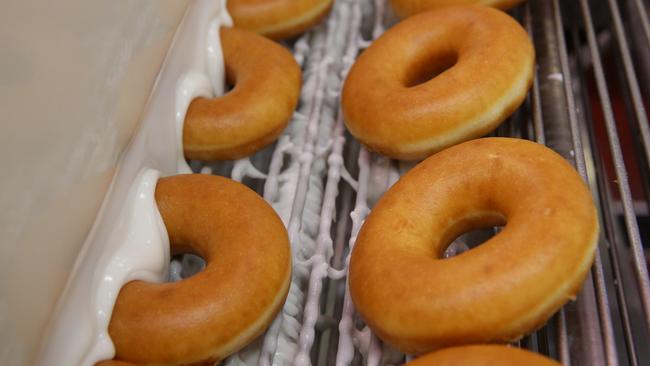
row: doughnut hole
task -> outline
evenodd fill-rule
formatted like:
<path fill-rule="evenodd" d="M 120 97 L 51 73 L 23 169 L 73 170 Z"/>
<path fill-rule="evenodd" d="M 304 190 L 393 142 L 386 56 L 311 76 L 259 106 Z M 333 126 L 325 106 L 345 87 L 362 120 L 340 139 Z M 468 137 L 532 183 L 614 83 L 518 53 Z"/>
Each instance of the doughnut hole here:
<path fill-rule="evenodd" d="M 466 233 L 462 234 L 450 243 L 443 253 L 443 259 L 454 257 L 477 247 L 490 239 L 499 233 L 503 228 L 503 226 L 494 226 L 491 227 L 473 230 Z"/>
<path fill-rule="evenodd" d="M 194 253 L 178 253 L 172 257 L 170 265 L 169 282 L 174 282 L 189 278 L 199 273 L 205 268 L 206 262 L 204 258 Z"/>
<path fill-rule="evenodd" d="M 228 94 L 235 88 L 235 84 L 234 83 L 226 82 L 224 85 L 224 92 L 223 94 L 224 96 Z"/>
<path fill-rule="evenodd" d="M 506 220 L 505 216 L 497 212 L 487 212 L 470 217 L 464 218 L 451 225 L 443 237 L 446 244 L 442 246 L 443 251 L 440 257 L 444 259 L 453 257 L 475 248 L 489 240 L 500 232 L 506 226 Z"/>
<path fill-rule="evenodd" d="M 423 84 L 433 79 L 447 70 L 451 69 L 458 61 L 458 53 L 453 50 L 445 50 L 433 55 L 426 55 L 415 59 L 412 66 L 406 69 L 406 73 L 403 82 L 405 87 L 410 88 Z"/>

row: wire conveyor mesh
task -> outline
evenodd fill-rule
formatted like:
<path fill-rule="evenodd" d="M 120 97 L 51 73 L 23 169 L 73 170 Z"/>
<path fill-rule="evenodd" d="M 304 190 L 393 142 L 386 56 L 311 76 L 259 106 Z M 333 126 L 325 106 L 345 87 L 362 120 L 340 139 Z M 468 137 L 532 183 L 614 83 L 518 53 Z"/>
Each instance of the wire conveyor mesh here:
<path fill-rule="evenodd" d="M 650 26 L 647 3 L 642 0 L 579 0 L 562 3 L 558 0 L 531 0 L 510 12 L 528 31 L 536 49 L 537 63 L 534 84 L 523 106 L 493 134 L 530 139 L 547 145 L 570 161 L 589 185 L 599 208 L 601 232 L 596 260 L 579 296 L 556 314 L 544 327 L 515 344 L 560 360 L 564 365 L 650 365 L 650 283 L 647 267 L 650 229 L 648 203 L 650 195 L 650 135 L 647 110 L 650 91 Z M 378 198 L 414 164 L 397 162 L 369 152 L 345 131 L 339 107 L 340 90 L 346 74 L 358 54 L 395 21 L 385 0 L 337 0 L 326 22 L 288 46 L 303 69 L 304 82 L 300 105 L 289 127 L 275 145 L 243 160 L 206 165 L 192 161 L 193 171 L 232 177 L 256 190 L 278 211 L 289 231 L 294 261 L 293 282 L 284 309 L 263 337 L 227 360 L 226 364 L 369 365 L 401 364 L 410 358 L 382 344 L 356 316 L 346 284 L 347 258 L 364 219 Z M 171 267 L 184 276 L 197 260 L 189 255 L 174 260 Z M 468 235 L 449 248 L 457 251 L 477 240 Z"/>

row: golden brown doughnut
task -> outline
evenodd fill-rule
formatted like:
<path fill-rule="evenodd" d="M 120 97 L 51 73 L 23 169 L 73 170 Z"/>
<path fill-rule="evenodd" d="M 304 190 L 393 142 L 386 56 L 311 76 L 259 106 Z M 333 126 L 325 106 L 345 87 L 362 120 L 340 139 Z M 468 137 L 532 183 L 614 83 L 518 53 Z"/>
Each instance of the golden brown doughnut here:
<path fill-rule="evenodd" d="M 210 99 L 200 98 L 193 100 L 187 111 L 184 125 L 183 136 L 184 151 L 186 158 L 208 161 L 241 158 L 249 155 L 275 140 L 285 127 L 293 114 L 298 101 L 301 85 L 301 71 L 290 52 L 276 43 L 250 32 L 234 28 L 221 27 L 221 40 L 227 81 L 235 87 L 224 96 Z"/>
<path fill-rule="evenodd" d="M 506 138 L 486 138 L 471 141 L 449 148 L 423 161 L 405 175 L 379 200 L 362 227 L 351 256 L 349 282 L 352 299 L 363 319 L 382 340 L 409 354 L 418 354 L 450 346 L 515 340 L 544 324 L 551 315 L 578 292 L 594 258 L 598 234 L 597 214 L 589 190 L 575 171 L 562 157 L 542 145 L 525 140 Z M 444 250 L 458 236 L 470 230 L 505 225 L 501 232 L 478 247 L 454 257 L 441 260 Z"/>
<path fill-rule="evenodd" d="M 524 1 L 525 0 L 390 0 L 391 5 L 395 14 L 400 18 L 406 18 L 415 14 L 442 7 L 456 5 L 480 4 L 505 10 L 509 9 Z"/>
<path fill-rule="evenodd" d="M 362 53 L 353 66 L 345 82 L 342 93 L 342 105 L 346 126 L 352 134 L 370 149 L 396 159 L 412 160 L 424 158 L 446 147 L 484 135 L 494 129 L 522 103 L 531 84 L 534 64 L 534 50 L 526 32 L 516 21 L 503 12 L 483 6 L 455 6 L 416 15 L 399 23 L 384 34 Z M 420 83 L 441 69 L 445 71 L 430 80 Z"/>
<path fill-rule="evenodd" d="M 207 265 L 203 271 L 179 282 L 158 284 L 141 281 L 128 282 L 121 290 L 115 305 L 109 327 L 109 333 L 116 349 L 116 359 L 141 364 L 191 364 L 203 361 L 217 361 L 240 349 L 263 332 L 283 305 L 290 284 L 291 258 L 287 232 L 281 220 L 270 206 L 252 190 L 232 180 L 216 176 L 196 174 L 175 176 L 159 180 L 155 195 L 158 206 L 168 232 L 173 252 L 195 253 L 206 259 Z"/>
<path fill-rule="evenodd" d="M 276 40 L 294 37 L 302 33 L 316 24 L 328 13 L 334 0 L 227 0 L 227 8 L 236 27 L 242 28 Z"/>
<path fill-rule="evenodd" d="M 449 348 L 428 354 L 418 358 L 406 364 L 408 366 L 516 366 L 561 366 L 558 362 L 535 353 L 517 348 L 499 345 L 474 345 L 468 346 Z"/>

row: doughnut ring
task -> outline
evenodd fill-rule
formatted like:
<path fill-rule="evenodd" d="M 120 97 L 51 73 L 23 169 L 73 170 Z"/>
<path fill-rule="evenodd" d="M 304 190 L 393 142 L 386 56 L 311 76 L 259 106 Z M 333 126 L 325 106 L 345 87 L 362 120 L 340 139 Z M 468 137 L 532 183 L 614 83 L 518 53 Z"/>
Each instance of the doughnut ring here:
<path fill-rule="evenodd" d="M 287 232 L 281 220 L 270 206 L 253 191 L 241 184 L 222 177 L 199 174 L 189 174 L 160 179 L 156 188 L 155 197 L 170 238 L 172 252 L 195 253 L 206 259 L 206 268 L 196 275 L 174 283 L 150 283 L 142 281 L 132 281 L 123 286 L 118 296 L 109 326 L 109 333 L 116 350 L 115 359 L 139 364 L 193 364 L 199 362 L 220 360 L 237 351 L 263 333 L 283 305 L 289 288 L 291 271 L 291 256 Z"/>
<path fill-rule="evenodd" d="M 467 142 L 445 150 L 423 161 L 405 175 L 379 200 L 362 227 L 351 256 L 349 282 L 352 299 L 361 316 L 378 337 L 407 354 L 418 354 L 450 346 L 507 341 L 513 341 L 542 326 L 554 312 L 576 295 L 593 262 L 599 230 L 596 211 L 590 192 L 574 169 L 560 156 L 544 146 L 525 140 L 506 138 L 486 138 Z M 505 225 L 502 231 L 478 247 L 451 258 L 441 259 L 446 247 L 461 234 L 477 229 Z"/>
<path fill-rule="evenodd" d="M 249 155 L 259 150 L 275 140 L 286 126 L 292 116 L 298 102 L 301 85 L 301 70 L 290 53 L 280 45 L 256 34 L 235 28 L 222 27 L 220 32 L 227 82 L 235 87 L 223 96 L 215 98 L 195 98 L 188 108 L 183 129 L 184 154 L 186 158 L 207 161 L 238 159 Z"/>
<path fill-rule="evenodd" d="M 520 366 L 524 365 L 529 366 L 562 366 L 553 360 L 535 353 L 522 349 L 499 345 L 472 345 L 468 346 L 449 348 L 445 349 L 422 356 L 406 364 L 408 366 L 455 366 L 459 365 L 470 366 Z"/>
<path fill-rule="evenodd" d="M 275 40 L 290 38 L 300 34 L 319 22 L 329 12 L 334 0 L 227 0 L 227 8 L 236 27 L 251 31 Z"/>
<path fill-rule="evenodd" d="M 353 66 L 344 84 L 341 103 L 347 129 L 369 149 L 393 158 L 405 160 L 416 160 L 424 158 L 446 147 L 487 134 L 513 113 L 523 101 L 532 82 L 534 63 L 534 50 L 526 32 L 515 20 L 501 11 L 481 6 L 457 6 L 424 13 L 406 19 L 387 31 L 364 51 Z M 430 75 L 443 71 L 431 79 Z"/>
<path fill-rule="evenodd" d="M 391 6 L 395 14 L 401 19 L 406 18 L 415 14 L 431 10 L 436 8 L 455 5 L 459 5 L 478 4 L 498 8 L 504 10 L 510 9 L 525 0 L 390 0 Z"/>

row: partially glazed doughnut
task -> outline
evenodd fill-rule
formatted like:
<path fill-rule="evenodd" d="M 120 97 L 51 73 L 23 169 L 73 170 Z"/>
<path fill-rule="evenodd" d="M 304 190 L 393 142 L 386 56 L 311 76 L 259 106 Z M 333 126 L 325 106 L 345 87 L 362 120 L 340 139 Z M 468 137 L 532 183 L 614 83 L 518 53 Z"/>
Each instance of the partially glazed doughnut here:
<path fill-rule="evenodd" d="M 505 10 L 509 9 L 524 1 L 525 0 L 390 0 L 391 5 L 395 14 L 400 18 L 405 18 L 415 14 L 442 7 L 454 5 L 480 4 Z"/>
<path fill-rule="evenodd" d="M 597 214 L 589 190 L 572 167 L 560 156 L 544 146 L 525 140 L 505 138 L 486 138 L 463 143 L 445 150 L 423 161 L 405 175 L 379 200 L 362 227 L 351 256 L 349 271 L 349 286 L 353 302 L 368 326 L 384 341 L 409 354 L 418 354 L 450 346 L 515 340 L 544 324 L 551 315 L 578 292 L 594 258 L 598 234 Z M 458 236 L 471 230 L 505 225 L 502 231 L 478 247 L 451 258 L 441 259 L 446 248 Z"/>
<path fill-rule="evenodd" d="M 505 366 L 562 366 L 555 361 L 535 353 L 527 351 L 522 349 L 497 345 L 473 345 L 468 346 L 449 348 L 434 352 L 418 358 L 406 364 L 408 366 Z"/>
<path fill-rule="evenodd" d="M 534 62 L 534 50 L 525 30 L 513 19 L 501 11 L 481 6 L 456 6 L 420 14 L 399 23 L 384 34 L 362 53 L 353 66 L 344 84 L 341 103 L 346 125 L 350 132 L 370 149 L 393 158 L 407 160 L 422 159 L 446 147 L 484 135 L 494 129 L 522 103 L 532 81 Z M 433 74 L 443 70 L 440 74 L 426 81 Z"/>
<path fill-rule="evenodd" d="M 276 40 L 297 36 L 319 22 L 330 10 L 333 0 L 227 0 L 227 8 L 236 27 L 242 28 Z"/>
<path fill-rule="evenodd" d="M 274 141 L 286 126 L 290 119 L 298 102 L 301 85 L 301 70 L 290 53 L 280 45 L 253 33 L 238 29 L 221 27 L 221 37 L 227 82 L 235 87 L 224 96 L 215 98 L 198 98 L 192 101 L 187 111 L 184 125 L 183 136 L 185 158 L 207 161 L 241 158 L 251 154 Z"/>
<path fill-rule="evenodd" d="M 219 360 L 240 349 L 263 332 L 283 305 L 289 288 L 291 269 L 290 249 L 286 229 L 274 210 L 260 197 L 246 186 L 222 177 L 195 174 L 175 176 L 159 180 L 155 195 L 158 206 L 169 235 L 172 252 L 192 252 L 206 259 L 206 268 L 198 274 L 178 282 L 157 284 L 138 281 L 129 282 L 120 290 L 108 328 L 116 350 L 115 359 L 140 364 L 193 364 L 198 362 Z"/>

